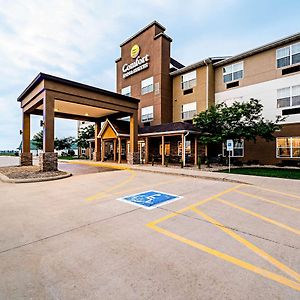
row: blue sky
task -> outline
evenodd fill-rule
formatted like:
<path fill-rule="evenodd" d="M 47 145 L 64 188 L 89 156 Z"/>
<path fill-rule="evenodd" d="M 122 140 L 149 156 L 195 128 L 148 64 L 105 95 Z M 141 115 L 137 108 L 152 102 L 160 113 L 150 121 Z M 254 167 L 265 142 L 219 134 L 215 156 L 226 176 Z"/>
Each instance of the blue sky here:
<path fill-rule="evenodd" d="M 173 38 L 172 49 L 172 56 L 186 65 L 209 56 L 233 55 L 243 51 L 300 31 L 300 1 L 282 1 L 204 0 L 177 1 L 173 0 L 153 0 L 149 1 L 133 0 L 129 1 L 77 0 L 34 0 L 16 0 L 12 1 L 0 0 L 0 149 L 15 149 L 20 142 L 21 112 L 17 97 L 40 71 L 111 90 L 115 90 L 115 60 L 120 54 L 119 44 L 140 29 L 155 19 L 167 28 L 166 33 Z M 76 135 L 76 122 L 56 119 L 55 135 L 59 137 Z M 39 117 L 32 117 L 32 135 L 39 130 Z"/>

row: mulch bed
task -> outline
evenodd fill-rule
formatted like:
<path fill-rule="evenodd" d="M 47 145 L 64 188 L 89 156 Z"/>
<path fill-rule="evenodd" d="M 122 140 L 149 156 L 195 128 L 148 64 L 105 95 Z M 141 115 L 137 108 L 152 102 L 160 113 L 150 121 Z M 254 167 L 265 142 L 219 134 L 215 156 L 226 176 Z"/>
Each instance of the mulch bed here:
<path fill-rule="evenodd" d="M 22 179 L 39 178 L 43 178 L 54 177 L 63 175 L 67 174 L 67 172 L 59 171 L 45 172 L 41 172 L 39 166 L 15 166 L 13 167 L 0 167 L 0 173 L 1 173 L 6 176 L 10 179 Z"/>

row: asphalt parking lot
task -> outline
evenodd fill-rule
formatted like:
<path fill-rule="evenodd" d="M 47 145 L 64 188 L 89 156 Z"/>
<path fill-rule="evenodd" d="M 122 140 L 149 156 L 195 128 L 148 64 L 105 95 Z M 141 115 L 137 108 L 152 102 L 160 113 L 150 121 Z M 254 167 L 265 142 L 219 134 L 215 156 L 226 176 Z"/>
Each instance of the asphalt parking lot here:
<path fill-rule="evenodd" d="M 293 194 L 287 184 L 269 187 L 229 183 L 177 176 L 147 173 L 131 170 L 121 170 L 113 172 L 101 172 L 80 175 L 57 181 L 25 184 L 10 184 L 0 183 L 0 299 L 299 299 L 300 295 L 300 188 L 293 186 Z M 149 190 L 180 196 L 177 200 L 152 209 L 146 209 L 117 199 Z"/>

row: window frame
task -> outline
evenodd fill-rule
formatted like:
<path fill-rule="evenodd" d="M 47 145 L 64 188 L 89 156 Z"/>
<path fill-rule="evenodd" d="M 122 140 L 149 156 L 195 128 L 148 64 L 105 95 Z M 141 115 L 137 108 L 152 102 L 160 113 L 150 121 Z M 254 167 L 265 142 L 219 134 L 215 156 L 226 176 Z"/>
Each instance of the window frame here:
<path fill-rule="evenodd" d="M 141 122 L 144 123 L 153 121 L 154 117 L 154 106 L 152 105 L 144 107 L 141 108 Z M 152 108 L 152 113 L 143 114 L 143 109 L 147 109 L 148 108 Z M 152 117 L 145 119 L 143 119 L 143 116 L 150 116 L 148 115 L 152 115 Z"/>
<path fill-rule="evenodd" d="M 171 154 L 171 146 L 170 142 L 165 142 L 164 145 L 164 155 L 166 156 L 170 156 Z M 162 143 L 160 143 L 159 146 L 159 155 L 162 156 Z"/>
<path fill-rule="evenodd" d="M 230 151 L 231 153 L 230 157 L 241 158 L 245 156 L 245 143 L 244 139 L 236 139 L 235 138 L 234 143 L 233 151 Z M 224 143 L 222 143 L 222 155 L 223 157 L 227 157 L 228 155 L 228 151 L 226 149 L 226 144 Z M 241 149 L 242 149 L 242 155 L 234 155 L 234 151 Z M 242 142 L 242 147 L 236 147 L 236 143 L 238 142 Z"/>
<path fill-rule="evenodd" d="M 151 77 L 146 78 L 141 81 L 141 95 L 144 95 L 150 93 L 154 91 L 154 80 L 153 76 L 149 76 Z M 145 80 L 149 80 L 152 79 L 152 83 L 145 86 L 143 86 L 143 82 L 147 81 Z M 150 88 L 148 87 L 153 87 L 148 90 L 147 88 Z"/>
<path fill-rule="evenodd" d="M 299 147 L 293 147 L 293 139 L 299 139 L 300 141 L 300 136 L 290 136 L 286 137 L 276 137 L 276 158 L 283 159 L 299 159 L 300 157 L 300 144 Z M 280 139 L 289 139 L 289 146 L 287 147 L 278 147 L 278 140 Z M 290 156 L 280 156 L 278 150 L 281 149 L 289 149 Z M 293 149 L 299 149 L 299 156 L 294 156 L 293 153 Z"/>
<path fill-rule="evenodd" d="M 294 108 L 300 107 L 300 104 L 296 105 L 293 105 L 293 97 L 300 97 L 300 91 L 299 93 L 298 95 L 294 95 L 293 92 L 293 88 L 298 87 L 299 87 L 299 91 L 300 89 L 300 85 L 298 84 L 296 85 L 290 86 L 277 89 L 276 106 L 277 109 Z M 278 97 L 278 90 L 289 89 L 289 97 L 279 98 Z M 278 104 L 278 100 L 286 99 L 289 98 L 289 105 L 287 106 L 283 106 L 279 107 Z"/>
<path fill-rule="evenodd" d="M 292 63 L 292 56 L 296 54 L 300 54 L 300 52 L 298 52 L 294 54 L 292 52 L 292 47 L 295 45 L 300 44 L 300 42 L 297 42 L 280 48 L 278 48 L 274 51 L 276 51 L 276 58 L 275 62 L 276 66 L 276 69 L 281 69 L 288 68 L 288 67 L 300 65 L 300 61 L 296 63 Z M 289 57 L 289 64 L 285 66 L 279 67 L 278 66 L 278 59 L 280 59 L 284 58 L 284 57 L 278 58 L 278 51 L 285 48 L 289 48 L 289 56 L 284 56 L 287 57 Z"/>
<path fill-rule="evenodd" d="M 185 103 L 181 105 L 181 119 L 184 120 L 190 120 L 194 118 L 194 117 L 197 113 L 197 101 L 192 101 L 194 102 Z M 189 105 L 193 105 L 191 104 L 195 104 L 195 109 L 186 111 L 183 110 L 184 106 Z M 187 114 L 187 117 L 184 117 L 184 114 Z M 191 116 L 193 112 L 194 112 L 193 116 Z"/>
<path fill-rule="evenodd" d="M 183 91 L 191 89 L 197 85 L 197 72 L 198 71 L 195 70 L 191 71 L 181 75 L 181 90 L 183 90 Z M 192 74 L 193 73 L 195 74 L 195 78 L 188 80 L 183 81 L 184 75 Z M 187 87 L 184 87 L 185 82 L 186 83 L 189 83 Z"/>
<path fill-rule="evenodd" d="M 241 61 L 228 65 L 222 67 L 222 71 L 223 83 L 226 84 L 230 83 L 244 79 L 244 61 Z M 233 75 L 235 72 L 233 71 L 233 67 L 238 64 L 242 64 L 242 77 L 240 78 L 236 79 L 235 80 Z M 231 74 L 232 74 L 232 80 L 228 81 L 225 82 L 224 79 L 224 74 L 226 75 Z M 230 67 L 231 67 L 231 72 L 225 73 L 224 73 L 224 69 Z M 240 69 L 239 71 L 235 71 L 237 72 L 241 71 Z"/>
<path fill-rule="evenodd" d="M 125 96 L 131 97 L 131 86 L 129 86 L 131 85 L 127 86 L 121 89 L 121 94 Z M 129 93 L 123 93 L 123 89 L 124 91 L 125 89 L 129 89 Z"/>

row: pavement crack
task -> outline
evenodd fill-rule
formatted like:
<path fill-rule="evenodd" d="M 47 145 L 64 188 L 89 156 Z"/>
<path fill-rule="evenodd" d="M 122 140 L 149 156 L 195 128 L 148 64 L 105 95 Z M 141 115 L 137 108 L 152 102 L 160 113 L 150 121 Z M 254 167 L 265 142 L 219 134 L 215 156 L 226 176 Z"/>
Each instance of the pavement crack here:
<path fill-rule="evenodd" d="M 270 239 L 262 236 L 241 230 L 237 228 L 223 225 L 205 220 L 202 220 L 204 219 L 198 217 L 192 216 L 182 213 L 170 209 L 159 207 L 158 208 L 158 209 L 171 213 L 175 213 L 182 216 L 199 221 L 210 224 L 215 226 L 224 228 L 229 229 L 236 232 L 240 233 L 257 238 L 270 242 L 287 247 L 297 250 L 300 250 L 297 246 L 287 244 L 279 242 L 275 240 Z"/>
<path fill-rule="evenodd" d="M 142 209 L 140 208 L 136 208 L 129 211 L 128 211 L 115 215 L 105 218 L 93 221 L 76 227 L 51 235 L 29 242 L 19 245 L 0 251 L 0 255 L 17 249 L 21 248 L 50 239 L 56 237 L 69 233 L 74 231 L 79 230 L 92 225 L 110 220 L 124 215 L 129 214 L 136 211 Z"/>

